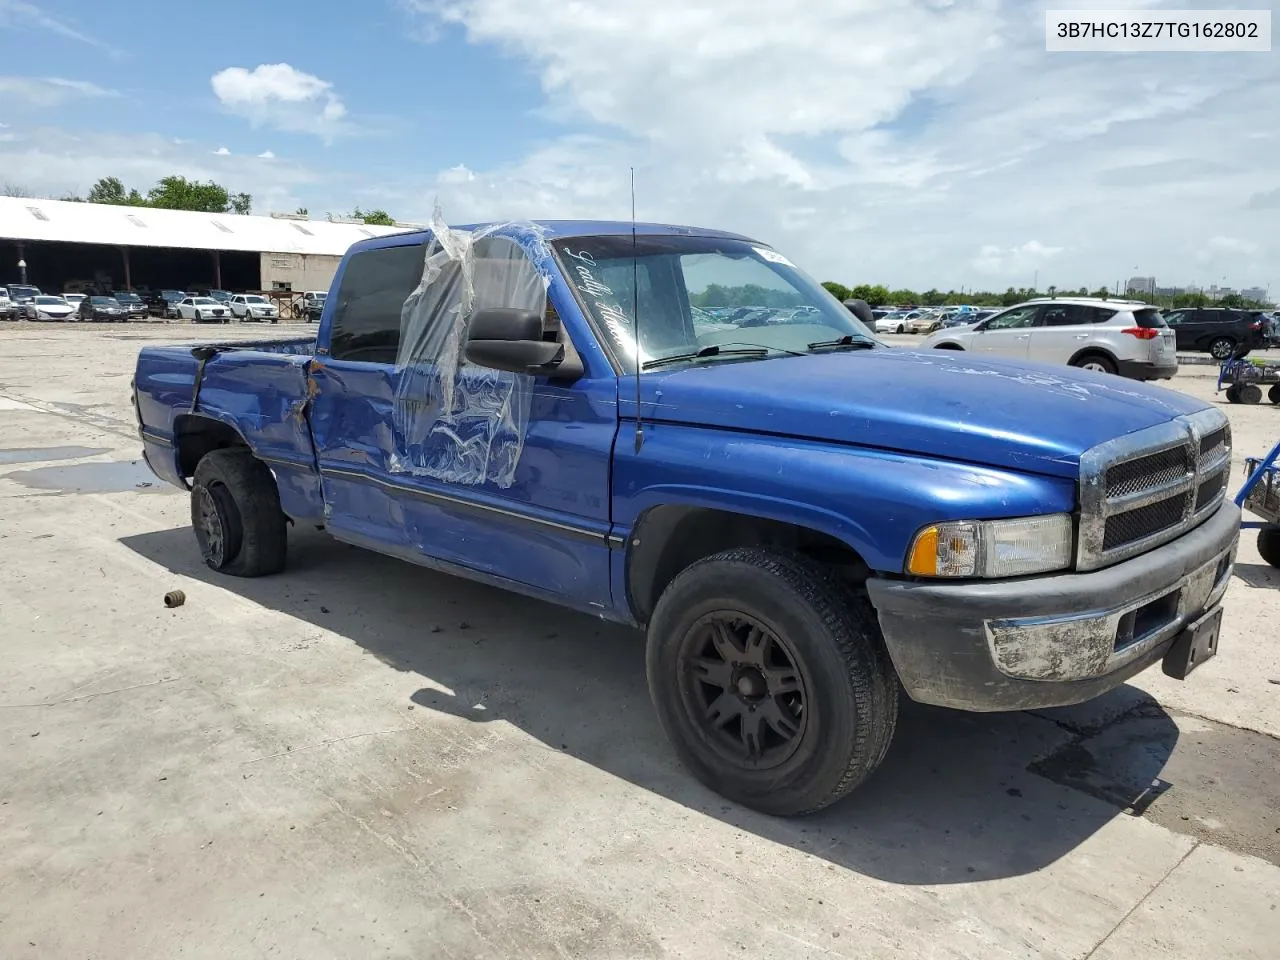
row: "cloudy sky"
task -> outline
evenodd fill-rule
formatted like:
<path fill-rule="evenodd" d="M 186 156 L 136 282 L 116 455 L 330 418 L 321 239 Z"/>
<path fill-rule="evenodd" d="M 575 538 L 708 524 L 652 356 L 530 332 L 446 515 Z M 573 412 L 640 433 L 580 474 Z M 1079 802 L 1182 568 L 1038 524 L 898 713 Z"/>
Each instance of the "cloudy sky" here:
<path fill-rule="evenodd" d="M 1280 62 L 1274 53 L 1046 54 L 1043 10 L 1090 4 L 1017 0 L 533 0 L 116 0 L 0 0 L 0 181 L 46 196 L 85 191 L 101 176 L 113 175 L 142 190 L 174 171 L 254 194 L 256 212 L 384 207 L 400 219 L 425 220 L 437 196 L 450 219 L 629 216 L 628 168 L 635 167 L 640 218 L 738 229 L 775 245 L 822 279 L 940 288 L 1020 285 L 1098 286 L 1143 273 L 1166 282 L 1280 287 Z M 1210 8 L 1214 3 L 1111 3 L 1095 7 Z M 1230 7 L 1270 7 L 1255 0 L 1235 0 Z"/>

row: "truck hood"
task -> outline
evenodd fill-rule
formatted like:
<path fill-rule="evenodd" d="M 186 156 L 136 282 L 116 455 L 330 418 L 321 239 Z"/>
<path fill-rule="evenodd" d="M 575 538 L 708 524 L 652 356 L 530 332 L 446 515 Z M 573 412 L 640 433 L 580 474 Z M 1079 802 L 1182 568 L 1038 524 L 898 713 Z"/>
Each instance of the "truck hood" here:
<path fill-rule="evenodd" d="M 643 377 L 643 417 L 650 420 L 836 442 L 1075 478 L 1080 455 L 1094 445 L 1205 408 L 1207 404 L 1173 391 L 1117 377 L 1060 366 L 982 359 L 960 351 L 877 349 L 743 362 L 719 362 Z M 635 411 L 624 386 L 623 407 Z"/>

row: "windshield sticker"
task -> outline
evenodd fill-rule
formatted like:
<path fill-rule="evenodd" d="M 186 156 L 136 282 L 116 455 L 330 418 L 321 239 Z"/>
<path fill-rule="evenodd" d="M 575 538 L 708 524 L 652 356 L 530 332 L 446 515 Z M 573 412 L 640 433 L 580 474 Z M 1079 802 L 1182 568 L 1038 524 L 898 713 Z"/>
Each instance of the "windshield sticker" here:
<path fill-rule="evenodd" d="M 590 252 L 584 250 L 576 253 L 566 249 L 564 254 L 575 262 L 572 267 L 579 278 L 579 289 L 591 298 L 600 319 L 616 342 L 620 345 L 627 346 L 635 343 L 632 334 L 633 324 L 617 300 L 612 289 L 597 278 L 591 269 L 599 267 Z"/>
<path fill-rule="evenodd" d="M 762 258 L 767 261 L 794 268 L 794 264 L 781 254 L 774 250 L 768 248 L 758 247 L 752 247 L 753 251 Z"/>

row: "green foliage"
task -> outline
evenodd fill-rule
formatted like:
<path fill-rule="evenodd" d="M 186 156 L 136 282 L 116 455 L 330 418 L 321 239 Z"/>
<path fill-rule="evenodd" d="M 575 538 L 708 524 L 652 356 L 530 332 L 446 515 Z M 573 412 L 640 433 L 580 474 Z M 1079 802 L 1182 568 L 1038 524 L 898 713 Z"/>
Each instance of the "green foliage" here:
<path fill-rule="evenodd" d="M 1242 308 L 1246 306 L 1246 301 L 1239 293 L 1231 293 L 1223 296 L 1217 300 L 1217 304 L 1223 307 Z"/>
<path fill-rule="evenodd" d="M 379 209 L 368 211 L 363 211 L 358 205 L 348 216 L 353 219 L 357 219 L 361 220 L 366 224 L 373 225 L 394 226 L 395 220 L 385 210 Z"/>
<path fill-rule="evenodd" d="M 160 179 L 144 198 L 136 189 L 126 189 L 121 180 L 115 177 L 105 177 L 98 180 L 89 191 L 85 199 L 89 202 L 96 203 L 218 213 L 250 213 L 253 198 L 247 193 L 228 194 L 225 188 L 211 181 L 203 183 L 188 180 L 181 176 L 173 175 Z"/>
<path fill-rule="evenodd" d="M 853 295 L 851 289 L 837 282 L 827 281 L 821 285 L 837 299 L 843 301 L 848 299 Z"/>
<path fill-rule="evenodd" d="M 805 303 L 804 297 L 797 292 L 762 287 L 756 284 L 728 287 L 718 284 L 710 284 L 703 292 L 689 296 L 692 305 L 704 309 L 712 309 L 732 307 L 773 307 L 780 308 L 800 306 Z"/>

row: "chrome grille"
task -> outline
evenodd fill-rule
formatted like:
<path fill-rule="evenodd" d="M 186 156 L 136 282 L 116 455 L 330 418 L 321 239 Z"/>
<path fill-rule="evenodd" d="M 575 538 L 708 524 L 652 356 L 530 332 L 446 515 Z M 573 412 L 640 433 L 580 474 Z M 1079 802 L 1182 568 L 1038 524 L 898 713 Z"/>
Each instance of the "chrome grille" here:
<path fill-rule="evenodd" d="M 1229 479 L 1231 442 L 1230 428 L 1220 410 L 1205 410 L 1099 445 L 1081 457 L 1080 503 L 1081 515 L 1076 569 L 1085 570 L 1103 567 L 1151 549 L 1186 532 L 1210 515 L 1223 500 Z"/>
<path fill-rule="evenodd" d="M 1180 446 L 1133 460 L 1123 462 L 1109 468 L 1106 473 L 1105 482 L 1107 498 L 1124 496 L 1162 487 L 1177 481 L 1189 472 L 1189 448 Z"/>

